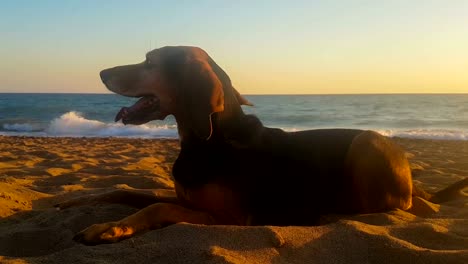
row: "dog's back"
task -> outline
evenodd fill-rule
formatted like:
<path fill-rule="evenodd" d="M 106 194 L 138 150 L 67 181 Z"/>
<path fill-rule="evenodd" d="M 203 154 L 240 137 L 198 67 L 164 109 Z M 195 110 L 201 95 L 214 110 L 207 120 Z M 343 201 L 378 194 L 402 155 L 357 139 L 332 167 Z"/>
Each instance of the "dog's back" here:
<path fill-rule="evenodd" d="M 346 172 L 345 163 L 348 150 L 354 138 L 363 131 L 359 130 L 339 129 L 323 129 L 294 132 L 286 132 L 276 129 L 265 128 L 262 138 L 262 148 L 256 150 L 249 160 L 253 161 L 252 168 L 245 177 L 245 182 L 249 184 L 249 202 L 247 206 L 256 214 L 252 214 L 252 224 L 273 224 L 280 225 L 287 224 L 306 225 L 315 223 L 320 215 L 328 213 L 342 213 L 347 212 L 346 196 L 350 195 L 349 184 L 351 183 Z"/>

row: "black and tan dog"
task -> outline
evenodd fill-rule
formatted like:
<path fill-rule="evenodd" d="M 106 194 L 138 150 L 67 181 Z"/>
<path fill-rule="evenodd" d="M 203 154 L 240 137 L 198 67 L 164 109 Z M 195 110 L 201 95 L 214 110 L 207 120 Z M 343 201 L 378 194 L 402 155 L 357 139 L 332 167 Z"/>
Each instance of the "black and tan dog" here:
<path fill-rule="evenodd" d="M 405 210 L 412 206 L 413 187 L 410 167 L 403 151 L 388 139 L 372 131 L 340 129 L 313 130 L 288 133 L 278 129 L 264 127 L 255 116 L 244 114 L 240 106 L 251 104 L 235 90 L 227 74 L 199 47 L 161 47 L 148 53 L 145 61 L 139 64 L 115 67 L 101 72 L 101 79 L 109 90 L 121 95 L 140 98 L 132 107 L 123 107 L 116 117 L 116 121 L 122 120 L 124 124 L 140 124 L 174 115 L 177 122 L 180 139 L 181 151 L 173 167 L 173 175 L 176 185 L 175 194 L 154 195 L 125 191 L 117 191 L 98 196 L 73 200 L 58 205 L 63 208 L 88 202 L 123 202 L 144 209 L 119 221 L 93 225 L 78 234 L 74 240 L 87 244 L 94 244 L 116 242 L 138 233 L 179 222 L 203 224 L 264 225 L 314 225 L 322 214 L 365 213 L 381 212 L 397 208 Z"/>

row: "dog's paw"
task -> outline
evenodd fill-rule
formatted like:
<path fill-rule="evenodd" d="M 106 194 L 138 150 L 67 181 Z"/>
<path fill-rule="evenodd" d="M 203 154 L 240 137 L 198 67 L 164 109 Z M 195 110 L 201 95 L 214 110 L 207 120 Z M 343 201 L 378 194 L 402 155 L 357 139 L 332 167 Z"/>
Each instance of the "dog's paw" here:
<path fill-rule="evenodd" d="M 109 223 L 95 224 L 85 229 L 74 236 L 73 239 L 75 241 L 87 245 L 95 245 L 109 243 L 114 243 L 130 237 L 134 234 L 133 228 L 119 224 L 118 222 L 107 222 Z"/>

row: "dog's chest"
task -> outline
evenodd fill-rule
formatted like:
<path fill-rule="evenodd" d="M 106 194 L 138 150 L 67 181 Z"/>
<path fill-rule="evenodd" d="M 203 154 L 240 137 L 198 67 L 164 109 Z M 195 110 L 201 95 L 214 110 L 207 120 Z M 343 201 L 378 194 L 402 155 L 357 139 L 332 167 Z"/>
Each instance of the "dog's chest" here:
<path fill-rule="evenodd" d="M 199 187 L 191 188 L 185 188 L 176 182 L 176 192 L 179 200 L 183 201 L 183 204 L 191 208 L 208 212 L 221 220 L 221 222 L 225 223 L 241 225 L 245 224 L 246 217 L 243 211 L 242 212 L 239 195 L 226 186 L 222 185 L 223 184 L 211 183 L 205 184 Z"/>
<path fill-rule="evenodd" d="M 230 148 L 214 146 L 183 149 L 179 155 L 173 166 L 172 174 L 177 183 L 187 188 L 195 189 L 207 184 L 224 182 L 226 184 L 233 181 L 237 182 L 239 177 L 246 171 L 245 167 L 249 165 L 246 161 L 250 160 L 240 152 Z"/>

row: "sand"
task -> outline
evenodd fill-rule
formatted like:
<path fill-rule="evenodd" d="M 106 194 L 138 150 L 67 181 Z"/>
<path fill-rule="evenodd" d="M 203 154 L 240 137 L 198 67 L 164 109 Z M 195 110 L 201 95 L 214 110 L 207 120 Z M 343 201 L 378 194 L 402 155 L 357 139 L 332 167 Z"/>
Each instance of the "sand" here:
<path fill-rule="evenodd" d="M 174 188 L 170 175 L 170 168 L 178 153 L 178 142 L 174 140 L 165 140 L 102 138 L 40 138 L 0 136 L 0 263 L 468 263 L 468 190 L 457 195 L 449 202 L 434 204 L 422 199 L 414 199 L 414 208 L 408 211 L 396 210 L 385 213 L 348 216 L 331 216 L 324 218 L 329 224 L 312 227 L 271 227 L 206 226 L 187 224 L 178 224 L 152 231 L 118 243 L 95 246 L 85 246 L 72 241 L 73 234 L 94 223 L 117 220 L 136 211 L 128 206 L 108 204 L 76 207 L 58 211 L 53 208 L 54 204 L 80 195 L 100 193 L 119 188 L 136 189 Z M 407 152 L 413 171 L 415 184 L 429 191 L 436 191 L 468 176 L 468 141 L 450 141 L 395 139 Z"/>

